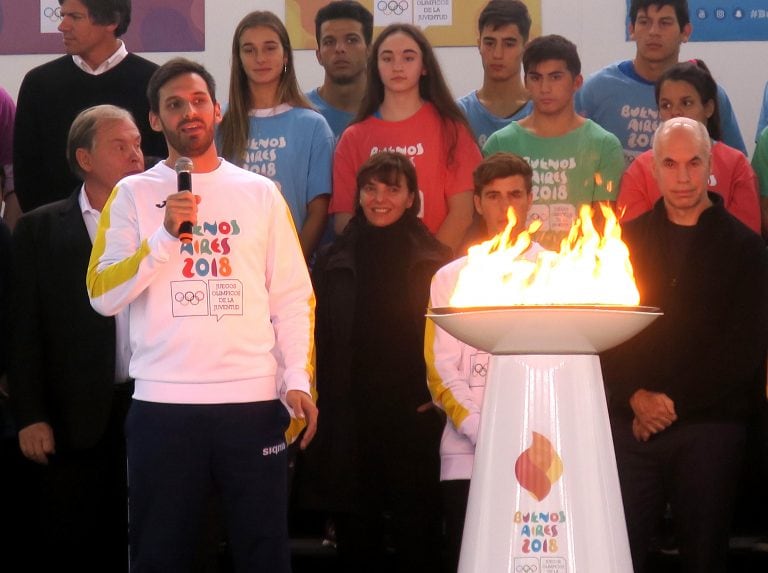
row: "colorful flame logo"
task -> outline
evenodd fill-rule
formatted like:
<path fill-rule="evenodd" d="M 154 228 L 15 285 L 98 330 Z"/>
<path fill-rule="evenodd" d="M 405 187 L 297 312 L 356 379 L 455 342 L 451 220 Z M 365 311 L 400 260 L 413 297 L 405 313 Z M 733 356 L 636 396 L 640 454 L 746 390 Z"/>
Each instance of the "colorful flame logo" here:
<path fill-rule="evenodd" d="M 553 484 L 559 479 L 563 472 L 563 462 L 548 439 L 544 435 L 532 431 L 533 440 L 531 446 L 518 457 L 515 466 L 515 474 L 521 486 L 529 492 L 538 501 L 542 501 L 549 493 Z"/>

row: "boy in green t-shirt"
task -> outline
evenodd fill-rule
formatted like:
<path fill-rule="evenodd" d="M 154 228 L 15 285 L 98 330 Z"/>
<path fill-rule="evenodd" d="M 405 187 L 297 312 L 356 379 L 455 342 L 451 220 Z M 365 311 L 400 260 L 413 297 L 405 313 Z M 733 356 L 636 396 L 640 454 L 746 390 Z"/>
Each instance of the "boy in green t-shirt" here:
<path fill-rule="evenodd" d="M 606 201 L 615 202 L 624 163 L 621 145 L 617 138 L 593 122 L 577 114 L 574 105 L 574 96 L 583 83 L 580 61 L 575 44 L 558 34 L 536 38 L 528 44 L 523 56 L 525 83 L 534 105 L 531 115 L 492 134 L 483 148 L 483 154 L 487 156 L 499 151 L 511 152 L 523 156 L 533 168 L 533 204 L 528 214 L 528 222 L 539 218 L 543 225 L 536 238 L 545 248 L 557 250 L 578 215 L 578 209 L 582 204 Z"/>

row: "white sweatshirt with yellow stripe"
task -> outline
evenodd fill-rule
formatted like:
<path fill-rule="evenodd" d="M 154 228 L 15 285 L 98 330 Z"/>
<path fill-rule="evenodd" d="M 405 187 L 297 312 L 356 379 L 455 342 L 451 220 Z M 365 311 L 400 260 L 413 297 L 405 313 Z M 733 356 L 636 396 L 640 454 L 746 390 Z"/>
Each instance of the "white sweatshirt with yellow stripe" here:
<path fill-rule="evenodd" d="M 249 173 L 223 160 L 214 172 L 192 174 L 193 192 L 201 197 L 193 242 L 184 246 L 163 227 L 165 198 L 176 190 L 176 172 L 162 163 L 141 174 L 131 176 L 119 182 L 102 213 L 86 280 L 92 305 L 100 314 L 113 315 L 129 304 L 131 349 L 130 375 L 136 379 L 135 398 L 151 402 L 195 404 L 240 403 L 283 398 L 288 389 L 312 393 L 314 297 L 307 270 L 287 205 L 273 183 L 265 177 Z"/>
<path fill-rule="evenodd" d="M 491 355 L 461 342 L 428 319 L 426 323 L 425 340 L 425 354 L 429 390 L 436 405 L 446 412 L 447 419 L 440 445 L 441 465 L 441 480 L 471 479 L 483 400 Z M 447 307 L 461 271 L 465 267 L 467 257 L 462 257 L 446 265 L 437 271 L 431 282 L 430 308 Z M 526 259 L 535 260 L 539 252 L 544 250 L 539 244 L 533 243 L 523 255 Z"/>

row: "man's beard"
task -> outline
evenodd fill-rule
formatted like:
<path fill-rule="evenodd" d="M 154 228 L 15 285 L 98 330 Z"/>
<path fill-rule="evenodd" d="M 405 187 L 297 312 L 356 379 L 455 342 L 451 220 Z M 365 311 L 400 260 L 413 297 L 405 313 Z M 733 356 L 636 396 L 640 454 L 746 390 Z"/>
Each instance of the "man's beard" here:
<path fill-rule="evenodd" d="M 211 128 L 206 128 L 202 135 L 193 139 L 183 136 L 176 131 L 170 130 L 163 123 L 163 132 L 167 141 L 169 146 L 176 150 L 181 156 L 194 157 L 199 156 L 205 153 L 211 146 L 214 140 L 214 130 Z"/>
<path fill-rule="evenodd" d="M 330 81 L 334 84 L 339 86 L 343 86 L 350 85 L 356 82 L 359 76 L 365 74 L 365 71 L 354 74 L 344 74 L 340 75 L 328 74 Z"/>

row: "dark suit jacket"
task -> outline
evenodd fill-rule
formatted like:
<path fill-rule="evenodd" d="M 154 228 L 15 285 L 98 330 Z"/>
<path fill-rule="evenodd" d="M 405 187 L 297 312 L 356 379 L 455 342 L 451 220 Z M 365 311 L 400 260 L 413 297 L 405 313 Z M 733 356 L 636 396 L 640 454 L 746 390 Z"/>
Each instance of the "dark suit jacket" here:
<path fill-rule="evenodd" d="M 19 430 L 35 422 L 45 421 L 53 427 L 57 451 L 92 447 L 104 432 L 111 409 L 115 367 L 115 318 L 101 316 L 92 309 L 87 295 L 85 280 L 91 249 L 91 244 L 78 202 L 79 189 L 68 198 L 33 210 L 18 221 L 14 234 L 14 283 L 11 312 L 12 338 L 9 374 L 12 412 Z"/>

